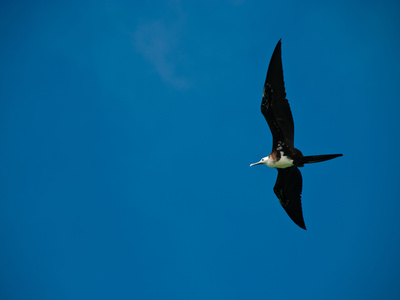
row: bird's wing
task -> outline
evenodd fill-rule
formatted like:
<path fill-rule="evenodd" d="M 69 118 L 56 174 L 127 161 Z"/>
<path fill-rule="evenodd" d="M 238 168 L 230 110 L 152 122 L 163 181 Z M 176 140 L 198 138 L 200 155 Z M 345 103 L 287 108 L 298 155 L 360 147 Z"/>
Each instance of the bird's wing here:
<path fill-rule="evenodd" d="M 280 203 L 285 210 L 289 217 L 299 226 L 304 229 L 306 229 L 303 217 L 302 210 L 301 202 L 302 184 L 302 176 L 300 171 L 297 167 L 294 166 L 286 168 L 280 169 L 282 168 L 277 169 L 278 171 L 278 175 L 276 183 L 274 187 L 274 191 L 280 202 Z"/>
<path fill-rule="evenodd" d="M 288 146 L 293 147 L 294 139 L 294 125 L 291 110 L 286 96 L 283 77 L 283 73 L 281 55 L 281 42 L 280 39 L 276 46 L 270 61 L 264 86 L 262 102 L 261 107 L 261 111 L 265 118 L 270 128 L 273 138 L 273 148 L 277 147 L 279 141 L 288 143 Z"/>

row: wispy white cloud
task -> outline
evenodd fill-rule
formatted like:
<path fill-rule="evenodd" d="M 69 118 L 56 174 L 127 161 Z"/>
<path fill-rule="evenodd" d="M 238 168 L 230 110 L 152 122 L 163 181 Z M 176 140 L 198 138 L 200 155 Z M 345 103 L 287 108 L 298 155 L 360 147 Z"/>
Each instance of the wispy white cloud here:
<path fill-rule="evenodd" d="M 136 50 L 152 64 L 157 72 L 164 81 L 178 88 L 187 88 L 190 84 L 188 79 L 176 72 L 177 61 L 180 59 L 179 44 L 179 34 L 180 32 L 178 24 L 168 25 L 162 21 L 151 21 L 153 22 L 143 23 L 139 25 L 134 33 L 134 43 Z"/>

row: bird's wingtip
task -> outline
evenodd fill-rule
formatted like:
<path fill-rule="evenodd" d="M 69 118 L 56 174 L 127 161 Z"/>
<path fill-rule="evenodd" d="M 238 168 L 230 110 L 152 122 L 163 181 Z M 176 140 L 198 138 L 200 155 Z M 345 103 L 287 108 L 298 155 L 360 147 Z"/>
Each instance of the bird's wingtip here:
<path fill-rule="evenodd" d="M 306 226 L 305 225 L 304 221 L 302 222 L 295 222 L 299 227 L 305 230 L 307 230 Z"/>

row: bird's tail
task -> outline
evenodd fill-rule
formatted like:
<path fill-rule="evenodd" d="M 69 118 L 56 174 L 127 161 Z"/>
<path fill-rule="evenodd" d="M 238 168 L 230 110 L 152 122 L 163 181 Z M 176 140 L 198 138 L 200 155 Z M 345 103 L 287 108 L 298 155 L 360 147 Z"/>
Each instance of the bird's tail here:
<path fill-rule="evenodd" d="M 320 155 L 308 156 L 304 156 L 302 159 L 303 164 L 305 164 L 321 162 L 343 156 L 343 154 L 330 154 L 326 155 Z"/>

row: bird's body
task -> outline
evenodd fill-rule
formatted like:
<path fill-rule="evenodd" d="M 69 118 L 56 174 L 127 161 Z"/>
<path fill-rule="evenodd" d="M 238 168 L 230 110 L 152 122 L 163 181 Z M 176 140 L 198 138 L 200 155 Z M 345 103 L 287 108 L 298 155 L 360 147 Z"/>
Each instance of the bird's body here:
<path fill-rule="evenodd" d="M 267 121 L 273 137 L 273 149 L 269 156 L 263 158 L 257 163 L 252 164 L 249 166 L 264 164 L 279 171 L 276 183 L 274 187 L 274 191 L 284 209 L 292 220 L 301 228 L 306 229 L 303 218 L 301 203 L 302 181 L 302 177 L 298 167 L 302 167 L 306 164 L 320 162 L 332 159 L 343 155 L 341 154 L 332 154 L 326 155 L 304 156 L 299 149 L 294 148 L 294 126 L 293 119 L 289 104 L 286 98 L 283 76 L 282 62 L 281 57 L 281 41 L 279 41 L 273 53 L 268 69 L 263 92 L 263 96 L 261 106 L 261 111 Z"/>

